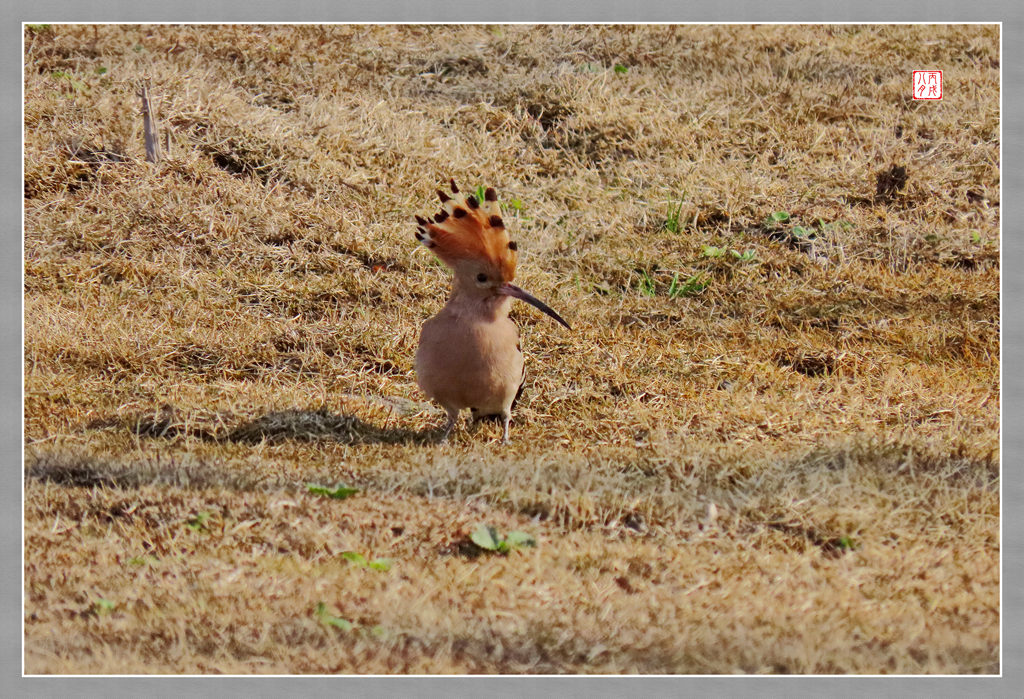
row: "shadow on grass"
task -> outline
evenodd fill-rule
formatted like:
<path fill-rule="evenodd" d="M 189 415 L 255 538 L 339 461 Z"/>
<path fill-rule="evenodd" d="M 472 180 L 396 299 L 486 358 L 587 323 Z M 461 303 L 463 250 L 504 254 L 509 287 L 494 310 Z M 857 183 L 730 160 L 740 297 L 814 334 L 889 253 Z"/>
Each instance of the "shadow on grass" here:
<path fill-rule="evenodd" d="M 229 442 L 251 444 L 266 442 L 277 444 L 291 440 L 310 442 L 334 442 L 349 445 L 374 444 L 428 444 L 440 437 L 440 429 L 421 431 L 375 425 L 352 415 L 336 414 L 325 409 L 311 410 L 292 409 L 272 412 L 234 427 L 224 426 L 222 417 L 197 419 L 184 416 L 172 406 L 166 404 L 153 413 L 142 414 L 127 418 L 112 418 L 89 423 L 88 428 L 123 428 L 142 437 L 158 438 L 191 437 L 217 443 Z"/>
<path fill-rule="evenodd" d="M 210 488 L 225 488 L 244 491 L 276 489 L 286 485 L 286 481 L 243 469 L 224 469 L 186 454 L 149 454 L 141 457 L 123 458 L 61 450 L 59 451 L 26 456 L 26 477 L 69 487 L 102 488 L 135 488 L 147 486 L 169 486 L 195 490 Z"/>
<path fill-rule="evenodd" d="M 322 409 L 317 411 L 305 410 L 288 410 L 273 412 L 241 425 L 220 437 L 218 441 L 228 441 L 244 443 L 258 443 L 264 441 L 276 443 L 288 440 L 311 441 L 332 441 L 350 445 L 373 444 L 426 443 L 430 441 L 431 433 L 397 428 L 379 427 L 352 415 L 336 414 Z"/>
<path fill-rule="evenodd" d="M 368 444 L 430 444 L 440 436 L 440 429 L 421 431 L 377 426 L 350 415 L 334 414 L 326 410 L 290 410 L 276 411 L 233 427 L 224 425 L 224 416 L 214 415 L 197 418 L 183 415 L 169 405 L 164 405 L 149 414 L 101 419 L 87 424 L 88 429 L 123 429 L 142 437 L 153 439 L 190 437 L 213 443 L 277 444 L 292 440 L 308 442 L 332 442 L 351 445 Z M 287 482 L 251 473 L 246 470 L 225 469 L 189 454 L 152 453 L 139 460 L 64 451 L 37 454 L 27 457 L 26 475 L 31 478 L 74 487 L 137 487 L 147 485 L 167 485 L 195 489 L 218 487 L 245 490 L 279 487 Z"/>

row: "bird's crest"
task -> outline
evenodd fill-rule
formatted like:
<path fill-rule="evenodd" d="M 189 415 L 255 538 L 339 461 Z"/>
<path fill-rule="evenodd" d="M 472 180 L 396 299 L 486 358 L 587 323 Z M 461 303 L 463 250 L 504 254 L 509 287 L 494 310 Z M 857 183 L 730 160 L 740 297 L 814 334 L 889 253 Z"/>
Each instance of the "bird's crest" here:
<path fill-rule="evenodd" d="M 516 242 L 511 241 L 502 220 L 495 190 L 491 187 L 485 190 L 483 201 L 479 201 L 476 196 L 461 193 L 453 180 L 450 180 L 452 195 L 437 190 L 443 209 L 430 220 L 415 216 L 418 224 L 416 238 L 448 266 L 453 268 L 461 260 L 477 260 L 489 263 L 499 270 L 504 280 L 509 281 L 514 278 L 517 256 Z"/>

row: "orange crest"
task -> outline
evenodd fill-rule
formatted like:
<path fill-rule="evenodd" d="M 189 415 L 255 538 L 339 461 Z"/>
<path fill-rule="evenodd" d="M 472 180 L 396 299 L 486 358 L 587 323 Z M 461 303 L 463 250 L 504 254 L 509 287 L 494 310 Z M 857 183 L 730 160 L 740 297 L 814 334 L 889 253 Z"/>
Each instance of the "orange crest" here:
<path fill-rule="evenodd" d="M 511 241 L 502 220 L 495 190 L 487 187 L 483 203 L 474 196 L 461 194 L 453 179 L 451 183 L 452 195 L 437 191 L 443 208 L 430 222 L 417 215 L 418 228 L 416 238 L 448 266 L 453 268 L 461 260 L 472 260 L 488 263 L 500 272 L 504 281 L 511 281 L 514 277 L 516 265 L 516 243 Z"/>

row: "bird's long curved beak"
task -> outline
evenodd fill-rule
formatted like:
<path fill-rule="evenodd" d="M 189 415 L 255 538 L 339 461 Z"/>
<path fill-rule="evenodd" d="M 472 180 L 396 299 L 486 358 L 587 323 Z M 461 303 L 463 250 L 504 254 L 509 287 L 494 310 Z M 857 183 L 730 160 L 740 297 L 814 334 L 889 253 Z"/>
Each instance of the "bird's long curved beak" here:
<path fill-rule="evenodd" d="M 565 327 L 571 330 L 571 326 L 552 309 L 544 303 L 529 293 L 518 287 L 510 283 L 503 283 L 497 289 L 498 293 L 525 301 L 551 317 Z"/>

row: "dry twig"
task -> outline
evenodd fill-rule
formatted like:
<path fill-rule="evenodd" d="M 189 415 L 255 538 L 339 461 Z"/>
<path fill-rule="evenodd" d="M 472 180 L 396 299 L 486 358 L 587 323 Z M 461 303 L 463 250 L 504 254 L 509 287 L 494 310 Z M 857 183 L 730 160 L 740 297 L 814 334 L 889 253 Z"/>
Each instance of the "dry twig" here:
<path fill-rule="evenodd" d="M 145 79 L 141 83 L 137 93 L 142 101 L 142 113 L 144 121 L 144 133 L 147 162 L 158 163 L 162 157 L 158 124 L 151 103 L 149 95 L 149 80 Z"/>

